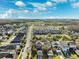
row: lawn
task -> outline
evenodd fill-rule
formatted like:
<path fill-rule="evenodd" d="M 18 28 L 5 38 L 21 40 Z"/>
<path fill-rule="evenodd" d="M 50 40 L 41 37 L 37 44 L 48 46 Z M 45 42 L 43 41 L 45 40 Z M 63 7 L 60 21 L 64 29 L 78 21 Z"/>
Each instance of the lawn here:
<path fill-rule="evenodd" d="M 54 59 L 61 59 L 60 56 L 56 56 L 54 57 L 52 58 Z"/>
<path fill-rule="evenodd" d="M 72 54 L 71 57 L 71 59 L 79 59 L 79 58 L 76 54 Z"/>

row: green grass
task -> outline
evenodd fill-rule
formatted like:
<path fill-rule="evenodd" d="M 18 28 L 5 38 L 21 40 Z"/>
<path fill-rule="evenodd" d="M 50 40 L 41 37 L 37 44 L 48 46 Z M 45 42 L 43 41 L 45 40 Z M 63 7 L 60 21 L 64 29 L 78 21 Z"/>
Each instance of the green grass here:
<path fill-rule="evenodd" d="M 19 56 L 18 55 L 17 59 L 22 59 L 22 51 L 21 49 Z"/>
<path fill-rule="evenodd" d="M 58 56 L 54 56 L 56 57 L 53 57 L 53 59 L 62 59 Z"/>
<path fill-rule="evenodd" d="M 76 54 L 72 54 L 71 57 L 71 59 L 79 59 L 79 58 Z"/>
<path fill-rule="evenodd" d="M 31 59 L 37 59 L 37 55 L 36 55 Z"/>

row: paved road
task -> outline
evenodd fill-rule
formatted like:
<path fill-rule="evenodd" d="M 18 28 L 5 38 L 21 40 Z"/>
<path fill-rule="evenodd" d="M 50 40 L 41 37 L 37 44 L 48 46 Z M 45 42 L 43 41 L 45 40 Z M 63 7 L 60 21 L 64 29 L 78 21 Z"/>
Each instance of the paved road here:
<path fill-rule="evenodd" d="M 30 41 L 32 39 L 32 35 L 33 25 L 28 28 L 27 39 L 25 40 L 27 40 L 24 50 L 22 54 L 22 59 L 28 59 L 26 58 L 27 56 L 28 48 L 30 45 L 31 44 Z"/>

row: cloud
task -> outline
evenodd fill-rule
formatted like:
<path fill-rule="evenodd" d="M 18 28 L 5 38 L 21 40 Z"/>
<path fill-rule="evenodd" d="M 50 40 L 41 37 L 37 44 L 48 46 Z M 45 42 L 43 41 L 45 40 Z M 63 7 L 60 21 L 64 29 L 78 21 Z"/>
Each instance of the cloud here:
<path fill-rule="evenodd" d="M 77 17 L 74 17 L 70 16 L 72 17 L 68 16 L 62 16 L 64 17 L 60 16 L 48 16 L 50 17 L 46 17 L 46 19 L 77 19 Z"/>
<path fill-rule="evenodd" d="M 24 7 L 25 5 L 25 3 L 21 1 L 18 1 L 14 4 L 20 7 Z"/>
<path fill-rule="evenodd" d="M 39 11 L 35 9 L 34 11 L 33 9 L 33 13 L 38 13 Z"/>
<path fill-rule="evenodd" d="M 45 5 L 41 3 L 29 3 L 31 4 L 35 7 L 45 7 Z"/>
<path fill-rule="evenodd" d="M 76 2 L 76 0 L 68 0 L 71 2 Z"/>
<path fill-rule="evenodd" d="M 76 3 L 72 3 L 72 7 L 75 8 L 79 8 L 79 2 L 74 2 Z"/>
<path fill-rule="evenodd" d="M 50 0 L 57 3 L 60 3 L 67 2 L 67 0 Z"/>
<path fill-rule="evenodd" d="M 3 19 L 10 19 L 14 18 L 12 19 L 19 18 L 22 17 L 20 18 L 25 17 L 24 14 L 26 14 L 30 12 L 30 11 L 26 9 L 24 10 L 18 10 L 14 9 L 11 9 L 7 10 L 5 13 L 1 14 L 0 13 L 0 18 Z"/>
<path fill-rule="evenodd" d="M 45 10 L 47 9 L 44 7 L 39 7 L 36 9 L 42 11 Z"/>
<path fill-rule="evenodd" d="M 30 11 L 28 10 L 22 10 L 22 12 L 28 13 Z"/>
<path fill-rule="evenodd" d="M 15 10 L 11 9 L 7 10 L 4 14 L 0 14 L 0 18 L 4 19 L 7 18 L 11 18 L 13 13 L 14 14 L 17 12 Z"/>
<path fill-rule="evenodd" d="M 7 17 L 7 14 L 0 14 L 0 18 L 3 19 Z"/>
<path fill-rule="evenodd" d="M 28 17 L 22 16 L 18 16 L 18 19 L 26 19 Z"/>
<path fill-rule="evenodd" d="M 46 6 L 44 4 L 40 3 L 31 3 L 33 7 L 34 7 L 38 10 L 46 10 Z"/>
<path fill-rule="evenodd" d="M 43 11 L 41 10 L 46 10 L 47 7 L 50 7 L 55 5 L 56 4 L 49 1 L 48 1 L 44 3 L 29 3 L 38 10 Z"/>
<path fill-rule="evenodd" d="M 48 6 L 52 6 L 53 4 L 53 3 L 48 1 L 49 2 L 44 3 Z"/>

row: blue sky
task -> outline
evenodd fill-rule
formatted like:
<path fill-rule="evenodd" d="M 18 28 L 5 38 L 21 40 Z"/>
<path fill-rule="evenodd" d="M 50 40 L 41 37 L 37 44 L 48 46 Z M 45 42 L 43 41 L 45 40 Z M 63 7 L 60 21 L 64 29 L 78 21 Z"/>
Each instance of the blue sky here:
<path fill-rule="evenodd" d="M 65 18 L 69 19 L 74 18 L 75 19 L 79 19 L 79 0 L 0 0 L 0 19 L 50 19 L 61 18 Z"/>

